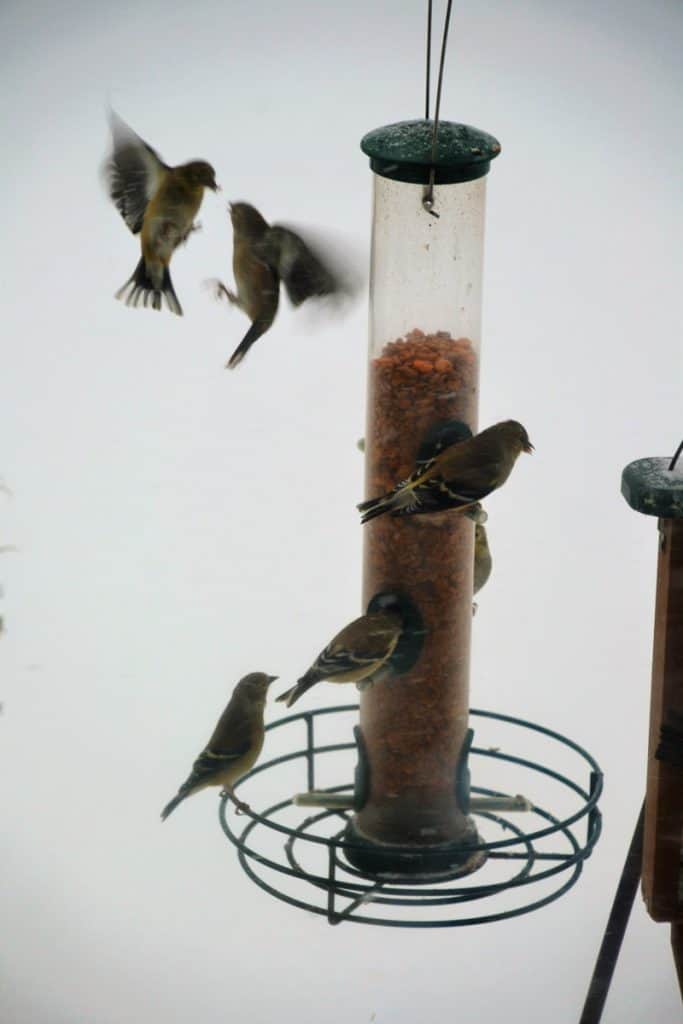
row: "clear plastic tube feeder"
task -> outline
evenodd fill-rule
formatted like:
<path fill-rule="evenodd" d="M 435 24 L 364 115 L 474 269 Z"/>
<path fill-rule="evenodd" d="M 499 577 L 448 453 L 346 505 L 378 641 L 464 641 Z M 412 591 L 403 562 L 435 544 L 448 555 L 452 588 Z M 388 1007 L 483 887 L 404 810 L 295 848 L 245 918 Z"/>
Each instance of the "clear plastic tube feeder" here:
<path fill-rule="evenodd" d="M 478 429 L 478 398 L 486 173 L 501 147 L 492 136 L 466 125 L 440 122 L 434 149 L 432 121 L 409 121 L 377 129 L 364 137 L 360 147 L 370 157 L 374 189 L 371 266 L 366 444 L 366 498 L 375 498 L 408 477 L 419 460 Z M 364 690 L 360 703 L 361 759 L 364 777 L 364 803 L 349 826 L 349 858 L 360 867 L 376 872 L 421 873 L 468 872 L 483 864 L 484 854 L 471 848 L 480 842 L 473 820 L 467 815 L 467 752 L 474 537 L 474 522 L 461 513 L 447 511 L 399 516 L 383 515 L 364 525 L 364 606 L 380 591 L 401 593 L 421 626 L 417 659 L 407 656 L 392 679 Z"/>

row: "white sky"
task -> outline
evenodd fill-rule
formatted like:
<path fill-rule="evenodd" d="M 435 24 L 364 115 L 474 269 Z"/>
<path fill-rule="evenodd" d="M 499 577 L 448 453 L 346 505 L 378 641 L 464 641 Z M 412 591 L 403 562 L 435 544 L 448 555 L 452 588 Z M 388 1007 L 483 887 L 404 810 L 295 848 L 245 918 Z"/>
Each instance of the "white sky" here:
<path fill-rule="evenodd" d="M 0 16 L 4 52 L 0 92 L 4 137 L 0 474 L 15 495 L 0 499 L 0 542 L 20 547 L 1 562 L 6 634 L 0 643 L 0 782 L 3 834 L 0 1018 L 14 1024 L 179 1024 L 230 1020 L 397 1024 L 449 1016 L 489 1024 L 500 1017 L 540 1024 L 577 1020 L 644 786 L 657 524 L 630 511 L 620 495 L 620 469 L 635 457 L 670 454 L 682 435 L 680 130 L 682 9 L 676 2 L 480 2 L 456 5 L 442 113 L 489 130 L 504 144 L 489 181 L 485 270 L 481 424 L 512 416 L 525 422 L 538 451 L 488 504 L 495 569 L 474 624 L 472 702 L 563 730 L 595 754 L 606 772 L 605 835 L 572 893 L 535 915 L 486 927 L 430 933 L 328 925 L 269 898 L 246 879 L 217 824 L 214 794 L 189 800 L 162 828 L 158 816 L 208 736 L 236 678 L 255 668 L 279 674 L 287 685 L 359 607 L 361 532 L 354 506 L 362 495 L 362 458 L 354 447 L 364 424 L 366 309 L 314 332 L 287 309 L 235 374 L 222 367 L 246 327 L 242 315 L 212 303 L 199 284 L 205 276 L 229 278 L 231 240 L 224 200 L 246 198 L 274 217 L 346 232 L 365 251 L 369 236 L 370 171 L 357 143 L 367 129 L 421 114 L 424 3 L 377 0 L 372 4 L 122 3 L 4 3 Z M 172 164 L 199 156 L 213 162 L 225 193 L 204 199 L 201 233 L 174 259 L 173 277 L 186 317 L 128 310 L 112 298 L 138 259 L 135 241 L 102 191 L 96 172 L 107 147 L 106 101 Z M 638 900 L 605 1014 L 605 1024 L 673 1021 L 679 1004 L 666 926 L 651 923 Z M 339 703 L 339 690 L 320 686 L 308 706 Z"/>

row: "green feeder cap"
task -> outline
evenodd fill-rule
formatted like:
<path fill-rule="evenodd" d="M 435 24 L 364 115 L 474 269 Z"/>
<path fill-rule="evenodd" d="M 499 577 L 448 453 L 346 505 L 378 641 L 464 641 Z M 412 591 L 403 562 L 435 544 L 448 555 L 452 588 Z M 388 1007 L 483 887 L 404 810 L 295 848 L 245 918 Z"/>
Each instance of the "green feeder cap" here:
<path fill-rule="evenodd" d="M 669 470 L 671 458 L 654 457 L 637 460 L 627 465 L 622 474 L 621 492 L 632 509 L 642 513 L 662 518 L 683 518 L 683 470 L 679 465 L 673 470 Z"/>
<path fill-rule="evenodd" d="M 471 126 L 439 120 L 435 159 L 432 163 L 433 121 L 423 119 L 403 122 L 381 127 L 366 134 L 361 141 L 361 150 L 369 156 L 371 169 L 379 175 L 393 180 L 425 185 L 429 183 L 430 167 L 435 167 L 435 185 L 470 181 L 485 176 L 489 170 L 490 163 L 501 151 L 500 143 L 491 135 Z"/>

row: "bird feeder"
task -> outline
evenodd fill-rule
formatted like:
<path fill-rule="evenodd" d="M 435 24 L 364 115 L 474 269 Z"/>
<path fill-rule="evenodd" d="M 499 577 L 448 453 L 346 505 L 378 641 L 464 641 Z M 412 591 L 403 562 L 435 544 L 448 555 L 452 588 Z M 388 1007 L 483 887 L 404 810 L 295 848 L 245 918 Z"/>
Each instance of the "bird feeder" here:
<path fill-rule="evenodd" d="M 658 516 L 659 546 L 653 651 L 649 744 L 644 827 L 643 871 L 643 894 L 649 914 L 656 921 L 669 921 L 683 927 L 683 695 L 683 473 L 674 469 L 668 458 L 640 459 L 625 468 L 622 480 L 622 491 L 630 506 L 641 513 Z"/>
<path fill-rule="evenodd" d="M 378 516 L 364 526 L 362 610 L 371 609 L 380 595 L 394 594 L 403 605 L 405 631 L 391 657 L 392 675 L 362 690 L 360 704 L 301 711 L 273 722 L 267 729 L 280 744 L 289 739 L 285 752 L 260 762 L 238 785 L 273 769 L 299 762 L 304 768 L 301 793 L 284 792 L 272 806 L 250 812 L 241 832 L 228 817 L 227 797 L 221 804 L 220 821 L 249 877 L 270 894 L 290 904 L 326 916 L 331 925 L 346 921 L 398 927 L 445 927 L 499 920 L 534 910 L 559 897 L 575 883 L 600 834 L 602 774 L 593 758 L 569 738 L 523 719 L 469 708 L 469 682 L 475 520 L 486 517 L 480 505 L 468 510 Z M 366 443 L 366 499 L 375 498 L 408 477 L 416 465 L 478 430 L 478 394 L 486 174 L 501 148 L 492 136 L 463 124 L 424 120 L 398 123 L 369 133 L 360 143 L 374 171 Z M 569 750 L 586 779 L 570 779 L 559 764 L 551 767 L 500 745 L 521 735 L 542 737 L 565 758 Z M 533 790 L 540 779 L 559 787 L 558 798 L 575 802 L 563 816 L 504 787 L 517 769 L 526 774 Z M 347 752 L 347 773 L 338 784 L 318 789 L 320 761 Z M 353 729 L 354 742 L 323 743 L 319 736 L 329 715 L 340 715 Z M 495 897 L 505 889 L 520 898 L 485 914 L 466 916 L 461 910 L 471 901 Z M 502 767 L 503 789 L 475 786 L 477 762 Z M 471 713 L 484 731 L 502 729 L 504 739 L 474 744 Z M 544 892 L 525 901 L 524 888 L 540 881 Z M 580 819 L 586 819 L 585 837 L 573 831 Z M 468 876 L 485 865 L 492 870 L 476 875 L 476 886 Z M 543 888 L 568 871 L 553 891 Z M 275 836 L 283 837 L 282 852 L 276 855 Z M 429 908 L 429 916 L 413 916 L 416 908 Z M 483 838 L 474 818 L 488 829 Z"/>
<path fill-rule="evenodd" d="M 672 458 L 642 458 L 624 467 L 621 491 L 629 506 L 641 514 L 658 517 L 659 539 L 652 664 L 649 741 L 647 759 L 646 792 L 613 902 L 580 1019 L 580 1024 L 599 1024 L 611 984 L 639 882 L 648 913 L 655 922 L 670 922 L 672 951 L 683 998 L 683 473 L 675 466 L 683 448 L 683 441 Z"/>
<path fill-rule="evenodd" d="M 433 125 L 426 121 L 409 121 L 381 128 L 366 135 L 361 144 L 374 173 L 366 443 L 366 498 L 377 497 L 411 474 L 423 445 L 438 444 L 440 433 L 462 428 L 465 436 L 478 428 L 478 389 L 486 174 L 501 145 L 490 135 L 465 125 L 440 122 L 433 162 Z M 368 797 L 349 830 L 369 847 L 354 859 L 389 871 L 479 865 L 484 854 L 468 852 L 479 836 L 458 797 L 457 773 L 468 725 L 474 523 L 463 515 L 444 512 L 428 515 L 382 516 L 364 527 L 364 601 L 378 591 L 393 590 L 406 594 L 418 609 L 425 629 L 421 652 L 413 668 L 392 686 L 370 688 L 362 694 L 360 721 L 369 778 Z M 391 850 L 392 845 L 416 844 L 425 856 L 411 857 Z"/>

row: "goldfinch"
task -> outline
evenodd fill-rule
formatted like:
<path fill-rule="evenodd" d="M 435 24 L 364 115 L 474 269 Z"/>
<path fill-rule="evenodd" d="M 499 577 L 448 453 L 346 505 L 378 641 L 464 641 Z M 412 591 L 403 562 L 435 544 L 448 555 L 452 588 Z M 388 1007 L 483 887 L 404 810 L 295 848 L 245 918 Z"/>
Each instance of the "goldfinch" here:
<path fill-rule="evenodd" d="M 264 742 L 264 711 L 268 687 L 278 677 L 256 672 L 243 677 L 236 685 L 231 698 L 206 746 L 194 762 L 191 773 L 180 788 L 177 794 L 165 807 L 161 813 L 162 820 L 166 819 L 178 805 L 189 796 L 209 786 L 220 786 L 225 790 L 239 810 L 248 810 L 248 806 L 235 797 L 233 788 L 236 782 L 252 768 L 259 756 Z"/>
<path fill-rule="evenodd" d="M 468 509 L 502 485 L 508 478 L 520 453 L 534 451 L 526 430 L 518 421 L 509 420 L 494 425 L 474 436 L 449 446 L 427 462 L 417 467 L 410 477 L 386 494 L 366 501 L 358 505 L 364 523 L 386 513 L 396 516 L 435 512 L 451 509 L 462 511 Z"/>
<path fill-rule="evenodd" d="M 352 622 L 339 632 L 318 656 L 314 663 L 292 688 L 279 696 L 276 700 L 285 702 L 289 708 L 308 690 L 317 683 L 325 680 L 337 683 L 355 682 L 360 689 L 386 678 L 392 674 L 391 656 L 396 650 L 404 628 L 404 616 L 396 599 L 391 594 L 373 600 L 370 605 L 372 610 Z"/>
<path fill-rule="evenodd" d="M 172 313 L 182 316 L 182 309 L 171 280 L 169 266 L 174 251 L 197 227 L 193 221 L 200 208 L 205 188 L 218 190 L 213 167 L 205 161 L 194 161 L 174 167 L 167 166 L 155 151 L 111 110 L 110 121 L 113 139 L 113 150 L 104 170 L 110 196 L 132 233 L 140 235 L 142 255 L 132 275 L 116 293 L 116 297 L 135 307 L 141 302 L 146 307 L 151 302 L 152 308 L 160 311 L 163 297 Z"/>

